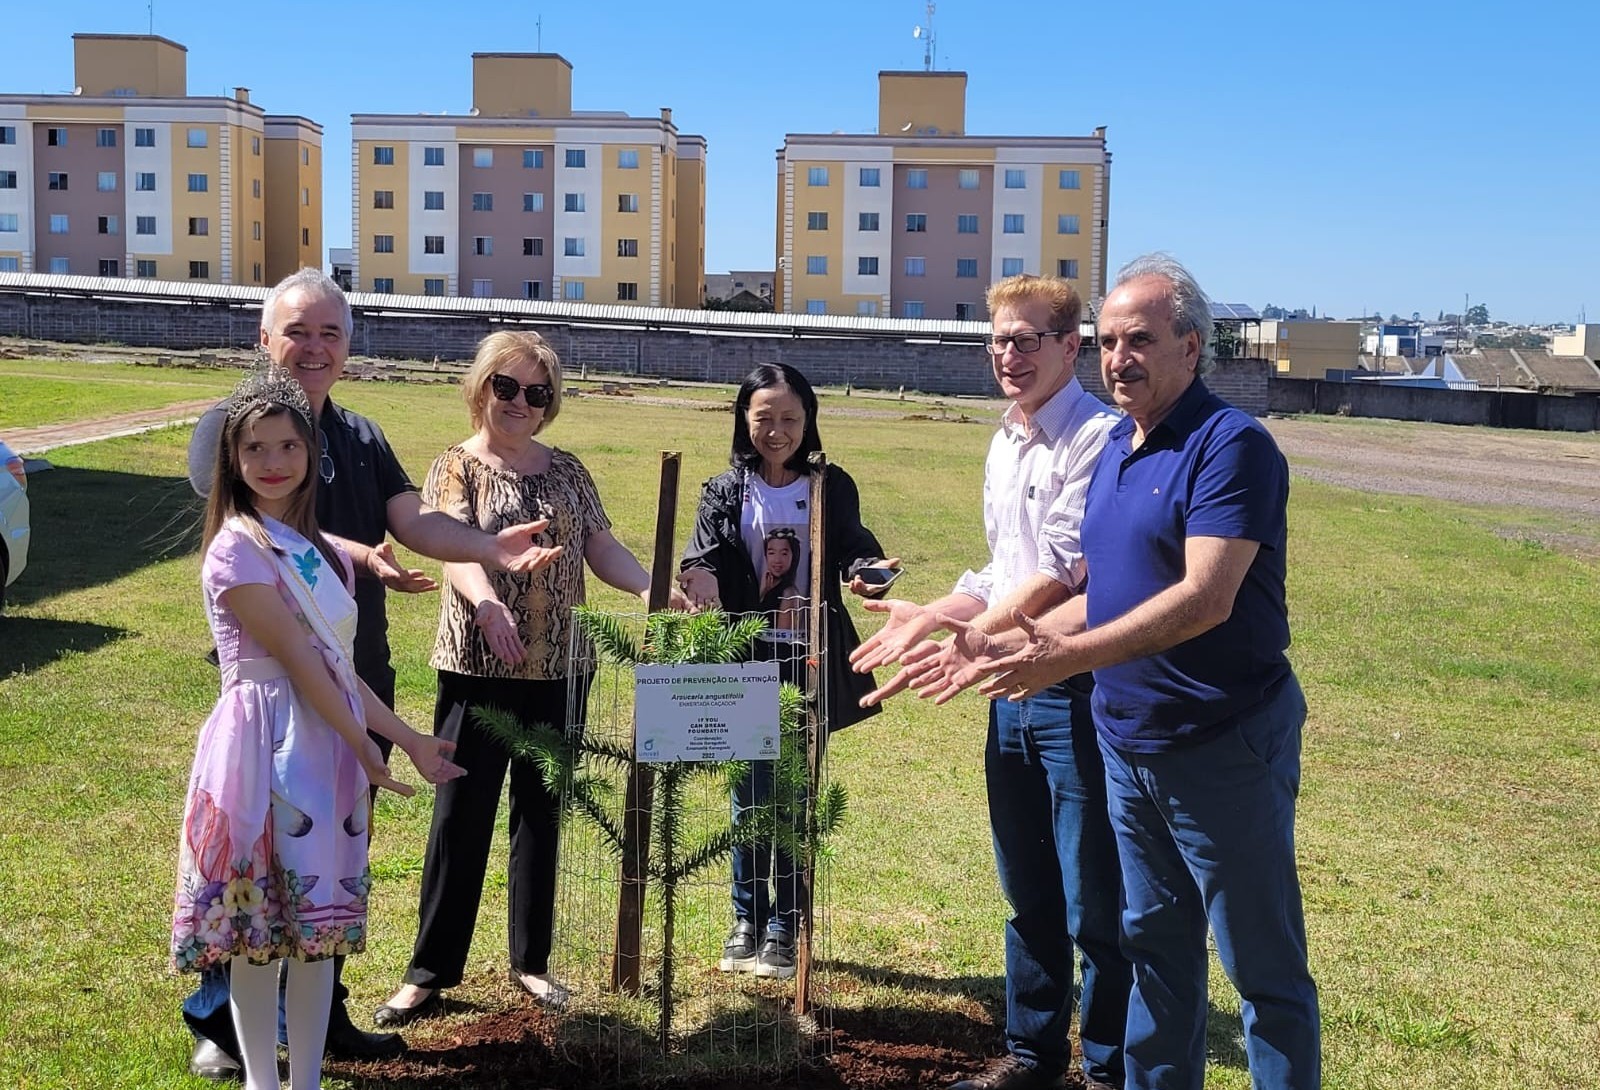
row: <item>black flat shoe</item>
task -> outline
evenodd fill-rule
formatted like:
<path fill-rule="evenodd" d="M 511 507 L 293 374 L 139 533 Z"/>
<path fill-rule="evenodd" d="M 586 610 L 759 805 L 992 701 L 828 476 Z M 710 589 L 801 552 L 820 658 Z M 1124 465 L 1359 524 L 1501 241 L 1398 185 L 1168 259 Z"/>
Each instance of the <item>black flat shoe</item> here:
<path fill-rule="evenodd" d="M 554 1011 L 563 1011 L 569 1002 L 570 996 L 568 989 L 552 980 L 549 991 L 539 992 L 530 987 L 516 970 L 507 971 L 510 983 L 533 998 L 538 1005 Z"/>
<path fill-rule="evenodd" d="M 197 1039 L 189 1066 L 190 1073 L 197 1077 L 215 1082 L 239 1081 L 242 1077 L 242 1067 L 239 1061 L 214 1042 L 204 1037 Z"/>
<path fill-rule="evenodd" d="M 377 1027 L 396 1028 L 405 1026 L 436 1013 L 442 1005 L 442 989 L 433 989 L 422 1001 L 411 1007 L 395 1007 L 387 1004 L 379 1006 L 374 1013 L 373 1022 Z"/>

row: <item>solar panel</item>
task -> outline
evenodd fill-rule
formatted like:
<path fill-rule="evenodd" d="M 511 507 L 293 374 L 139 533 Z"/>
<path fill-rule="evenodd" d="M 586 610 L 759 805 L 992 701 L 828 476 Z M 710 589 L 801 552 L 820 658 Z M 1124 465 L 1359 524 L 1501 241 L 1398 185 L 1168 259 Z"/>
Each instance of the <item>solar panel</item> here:
<path fill-rule="evenodd" d="M 1246 304 L 1214 302 L 1210 303 L 1211 317 L 1215 320 L 1248 321 L 1257 321 L 1261 320 L 1258 312 L 1252 307 Z"/>

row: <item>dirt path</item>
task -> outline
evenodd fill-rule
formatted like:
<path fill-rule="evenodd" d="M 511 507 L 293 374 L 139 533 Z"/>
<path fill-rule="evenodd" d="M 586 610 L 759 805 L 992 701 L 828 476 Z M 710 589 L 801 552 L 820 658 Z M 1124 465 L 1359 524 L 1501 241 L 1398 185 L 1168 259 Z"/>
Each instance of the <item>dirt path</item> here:
<path fill-rule="evenodd" d="M 216 397 L 111 416 L 8 431 L 5 437 L 7 444 L 16 452 L 24 455 L 39 454 L 54 448 L 75 445 L 134 434 L 174 424 L 192 422 L 206 409 L 216 403 Z"/>

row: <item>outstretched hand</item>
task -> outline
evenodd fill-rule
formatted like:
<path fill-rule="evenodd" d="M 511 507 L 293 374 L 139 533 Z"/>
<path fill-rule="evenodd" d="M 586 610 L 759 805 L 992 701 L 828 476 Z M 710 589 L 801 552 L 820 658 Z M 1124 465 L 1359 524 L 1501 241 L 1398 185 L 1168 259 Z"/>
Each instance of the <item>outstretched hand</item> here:
<path fill-rule="evenodd" d="M 1006 637 L 989 634 L 966 621 L 940 613 L 938 620 L 941 626 L 950 630 L 951 635 L 939 643 L 937 655 L 931 656 L 932 664 L 912 685 L 918 696 L 940 706 L 993 672 L 995 662 L 1016 650 L 1016 644 Z"/>
<path fill-rule="evenodd" d="M 713 573 L 705 569 L 692 567 L 683 570 L 678 577 L 678 582 L 691 610 L 696 612 L 720 606 L 718 579 Z"/>
<path fill-rule="evenodd" d="M 876 668 L 902 661 L 904 655 L 938 628 L 937 616 L 914 602 L 898 599 L 874 600 L 868 599 L 861 604 L 867 612 L 888 614 L 884 625 L 864 641 L 848 656 L 852 669 L 859 673 L 869 673 Z"/>
<path fill-rule="evenodd" d="M 386 588 L 399 592 L 410 593 L 422 593 L 438 590 L 438 583 L 423 570 L 407 568 L 400 564 L 391 543 L 386 541 L 369 550 L 368 567 L 372 575 L 380 580 Z"/>
<path fill-rule="evenodd" d="M 512 572 L 525 573 L 536 571 L 547 566 L 561 554 L 563 546 L 548 547 L 532 544 L 534 538 L 548 527 L 549 519 L 541 519 L 533 522 L 507 527 L 494 535 L 494 549 L 488 566 L 499 568 Z"/>
<path fill-rule="evenodd" d="M 367 736 L 357 750 L 357 756 L 372 787 L 388 789 L 403 797 L 412 797 L 415 793 L 415 788 L 393 778 L 380 749 L 371 738 Z"/>
<path fill-rule="evenodd" d="M 466 770 L 449 760 L 456 748 L 456 742 L 434 736 L 417 734 L 406 750 L 408 756 L 425 781 L 435 785 L 444 783 L 466 775 Z"/>
<path fill-rule="evenodd" d="M 1026 638 L 1026 642 L 1012 653 L 1001 656 L 988 665 L 992 674 L 979 691 L 990 698 L 1004 697 L 1013 701 L 1024 699 L 1083 670 L 1081 655 L 1075 655 L 1069 637 L 1043 626 L 1020 610 L 1012 609 L 1012 619 Z"/>

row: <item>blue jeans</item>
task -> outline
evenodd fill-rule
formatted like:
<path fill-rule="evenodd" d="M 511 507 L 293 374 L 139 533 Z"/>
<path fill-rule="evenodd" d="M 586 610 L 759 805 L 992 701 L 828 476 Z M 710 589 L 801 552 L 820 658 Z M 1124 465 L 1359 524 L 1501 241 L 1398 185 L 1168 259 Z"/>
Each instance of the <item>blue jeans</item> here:
<path fill-rule="evenodd" d="M 1081 973 L 1080 1034 L 1084 1071 L 1093 1078 L 1119 1087 L 1123 1081 L 1122 1048 L 1131 975 L 1118 943 L 1121 872 L 1107 810 L 1104 771 L 1091 720 L 1086 675 L 1056 685 L 1025 701 L 992 701 L 985 761 L 988 802 L 998 878 L 1014 913 L 1006 926 L 1006 1030 L 1008 1051 L 1050 1076 L 1064 1071 L 1070 1060 L 1068 1024 L 1072 1009 L 1074 948 Z"/>
<path fill-rule="evenodd" d="M 784 930 L 790 937 L 797 935 L 800 911 L 800 875 L 796 863 L 788 853 L 769 841 L 735 847 L 732 856 L 732 901 L 735 917 L 753 924 L 759 934 L 765 929 Z M 747 809 L 767 804 L 772 798 L 775 779 L 775 761 L 753 761 L 748 772 L 732 791 L 732 820 L 737 823 Z M 787 807 L 780 807 L 776 816 L 780 822 L 798 817 Z M 795 806 L 803 805 L 803 800 L 795 800 Z"/>
<path fill-rule="evenodd" d="M 1320 1021 L 1316 988 L 1310 973 L 1294 847 L 1294 821 L 1306 703 L 1293 674 L 1218 736 L 1197 745 L 1155 754 L 1122 752 L 1102 737 L 1111 817 L 1120 850 L 1127 904 L 1123 916 L 1123 945 L 1135 970 L 1126 1037 L 1126 1090 L 1201 1090 L 1204 1080 L 1208 923 L 1225 973 L 1240 994 L 1249 1068 L 1255 1090 L 1312 1090 L 1320 1085 Z"/>

